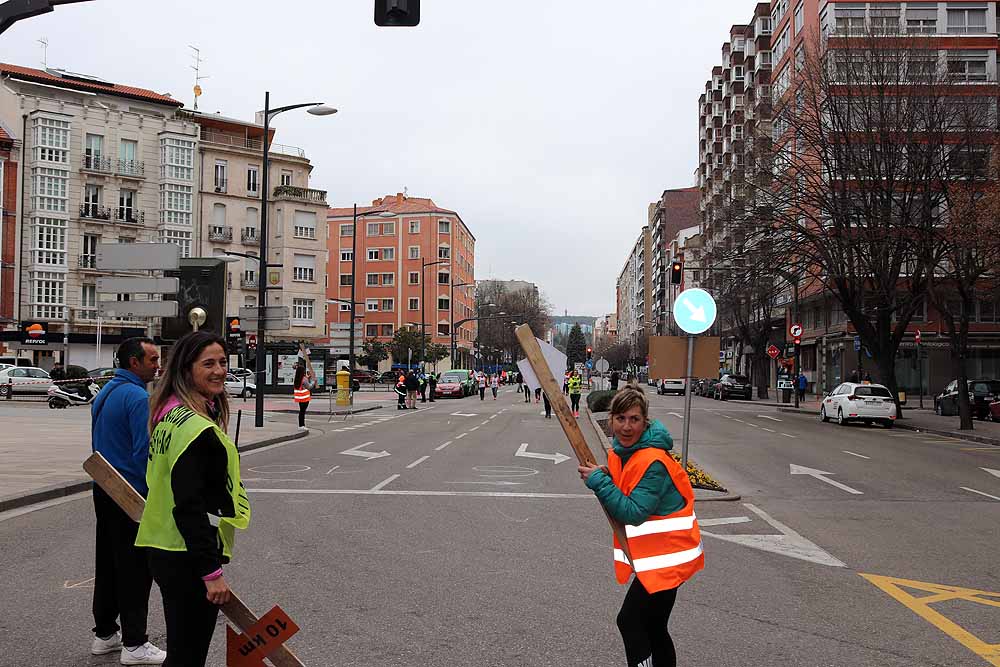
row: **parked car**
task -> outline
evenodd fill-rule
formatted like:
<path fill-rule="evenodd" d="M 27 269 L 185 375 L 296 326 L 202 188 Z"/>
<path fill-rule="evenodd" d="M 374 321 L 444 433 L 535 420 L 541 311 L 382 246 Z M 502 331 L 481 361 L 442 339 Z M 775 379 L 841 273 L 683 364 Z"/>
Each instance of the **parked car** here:
<path fill-rule="evenodd" d="M 661 395 L 673 394 L 680 395 L 684 395 L 686 388 L 686 383 L 684 379 L 662 379 L 657 388 L 657 393 Z"/>
<path fill-rule="evenodd" d="M 231 372 L 227 374 L 225 384 L 226 390 L 228 395 L 242 398 L 254 396 L 256 389 L 256 385 L 250 381 L 245 377 L 238 377 Z"/>
<path fill-rule="evenodd" d="M 33 363 L 31 359 L 23 357 L 9 356 L 0 356 L 0 364 L 12 366 L 33 367 Z"/>
<path fill-rule="evenodd" d="M 987 419 L 994 422 L 1000 422 L 1000 400 L 997 400 L 990 404 Z"/>
<path fill-rule="evenodd" d="M 389 370 L 391 371 L 386 371 L 380 374 L 376 380 L 380 383 L 391 384 L 395 385 L 396 381 L 397 381 L 401 371 L 393 371 Z"/>
<path fill-rule="evenodd" d="M 357 369 L 352 372 L 351 380 L 360 383 L 374 383 L 376 379 L 376 374 L 372 371 Z"/>
<path fill-rule="evenodd" d="M 980 379 L 970 379 L 967 384 L 973 417 L 984 421 L 991 413 L 989 405 L 1000 398 L 1000 380 Z M 934 400 L 935 413 L 939 415 L 948 416 L 958 415 L 958 380 L 952 380 Z"/>
<path fill-rule="evenodd" d="M 716 378 L 708 378 L 703 380 L 702 380 L 699 386 L 699 395 L 705 397 L 710 397 L 715 398 L 714 390 L 715 386 L 720 380 Z"/>
<path fill-rule="evenodd" d="M 889 389 L 883 385 L 873 384 L 863 384 L 847 382 L 840 385 L 824 397 L 821 404 L 820 417 L 824 423 L 834 417 L 841 426 L 853 421 L 860 421 L 870 425 L 877 421 L 887 428 L 892 428 L 897 417 L 895 403 Z"/>
<path fill-rule="evenodd" d="M 52 384 L 49 374 L 43 369 L 35 367 L 14 366 L 0 370 L 0 397 L 6 397 L 12 393 L 45 395 Z"/>
<path fill-rule="evenodd" d="M 233 367 L 229 369 L 229 373 L 237 378 L 241 378 L 245 377 L 249 378 L 254 375 L 253 371 L 245 368 L 237 367 Z"/>
<path fill-rule="evenodd" d="M 110 377 L 114 375 L 116 370 L 114 367 L 100 367 L 87 371 L 88 376 L 94 378 Z"/>
<path fill-rule="evenodd" d="M 474 391 L 474 385 L 475 381 L 472 371 L 461 369 L 454 369 L 449 371 L 444 372 L 436 385 L 434 394 L 435 398 L 448 396 L 462 398 L 471 395 Z"/>
<path fill-rule="evenodd" d="M 746 376 L 730 374 L 726 374 L 713 386 L 714 397 L 719 400 L 727 400 L 733 398 L 748 400 L 752 400 L 752 392 L 753 388 L 749 380 Z"/>

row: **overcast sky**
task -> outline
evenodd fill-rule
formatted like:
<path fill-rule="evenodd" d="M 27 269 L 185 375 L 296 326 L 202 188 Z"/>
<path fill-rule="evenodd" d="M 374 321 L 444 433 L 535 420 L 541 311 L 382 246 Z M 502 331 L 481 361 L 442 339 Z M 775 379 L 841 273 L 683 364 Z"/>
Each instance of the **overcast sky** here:
<path fill-rule="evenodd" d="M 330 205 L 369 204 L 375 197 L 404 190 L 458 212 L 476 237 L 476 277 L 535 281 L 559 314 L 600 315 L 614 310 L 616 278 L 646 218 L 647 205 L 665 189 L 691 186 L 697 162 L 697 100 L 731 25 L 749 19 L 756 4 L 749 0 L 628 0 L 422 0 L 419 28 L 375 28 L 371 0 L 93 0 L 17 24 L 0 38 L 0 58 L 9 63 L 40 67 L 43 37 L 48 39 L 48 65 L 171 94 L 191 106 L 194 75 L 189 44 L 200 48 L 204 61 L 200 110 L 249 120 L 263 105 L 264 90 L 270 90 L 273 106 L 320 100 L 340 109 L 332 118 L 293 112 L 278 117 L 276 142 L 303 147 L 314 164 L 312 186 L 327 190 Z"/>

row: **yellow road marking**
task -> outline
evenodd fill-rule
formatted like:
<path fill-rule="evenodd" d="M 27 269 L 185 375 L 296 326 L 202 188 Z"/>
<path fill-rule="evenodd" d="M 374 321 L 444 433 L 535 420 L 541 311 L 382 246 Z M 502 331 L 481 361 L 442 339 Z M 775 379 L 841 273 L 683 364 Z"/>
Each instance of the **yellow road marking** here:
<path fill-rule="evenodd" d="M 1000 644 L 989 644 L 932 608 L 932 604 L 954 600 L 962 600 L 994 607 L 1000 607 L 1000 593 L 868 574 L 858 574 L 971 651 L 995 667 L 1000 667 Z M 903 588 L 920 590 L 930 594 L 922 597 L 914 597 Z"/>

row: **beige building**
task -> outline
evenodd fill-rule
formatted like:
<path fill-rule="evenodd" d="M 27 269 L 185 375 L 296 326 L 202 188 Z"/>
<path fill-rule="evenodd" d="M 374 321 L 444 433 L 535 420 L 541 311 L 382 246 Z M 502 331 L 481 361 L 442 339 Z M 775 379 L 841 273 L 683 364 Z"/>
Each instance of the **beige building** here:
<path fill-rule="evenodd" d="M 267 304 L 288 306 L 291 314 L 289 330 L 268 330 L 269 338 L 292 340 L 320 338 L 325 334 L 325 302 L 327 254 L 326 191 L 308 188 L 312 166 L 302 149 L 274 143 L 274 128 L 270 128 L 269 154 L 268 263 L 283 266 L 268 269 L 263 275 L 257 259 L 243 258 L 228 266 L 227 315 L 236 315 L 240 307 L 257 305 L 259 279 L 265 279 L 270 289 Z M 263 125 L 231 119 L 215 114 L 188 112 L 189 117 L 200 126 L 199 162 L 201 174 L 196 227 L 199 231 L 197 249 L 200 256 L 218 256 L 230 252 L 258 257 L 260 248 Z"/>
<path fill-rule="evenodd" d="M 651 269 L 652 255 L 651 229 L 647 224 L 642 229 L 617 280 L 617 320 L 619 341 L 630 344 L 634 350 L 638 349 L 640 341 L 646 335 L 654 333 L 648 329 L 654 324 L 651 319 L 652 291 Z"/>

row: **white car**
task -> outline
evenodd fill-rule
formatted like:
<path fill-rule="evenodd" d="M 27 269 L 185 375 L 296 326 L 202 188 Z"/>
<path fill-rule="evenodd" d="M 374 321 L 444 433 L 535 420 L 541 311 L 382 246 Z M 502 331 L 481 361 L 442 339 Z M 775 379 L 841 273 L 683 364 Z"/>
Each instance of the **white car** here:
<path fill-rule="evenodd" d="M 686 384 L 684 379 L 678 379 L 665 379 L 661 381 L 657 389 L 657 393 L 663 395 L 670 394 L 685 395 Z"/>
<path fill-rule="evenodd" d="M 852 421 L 859 421 L 868 424 L 879 422 L 887 428 L 892 428 L 897 417 L 895 403 L 889 389 L 883 385 L 846 382 L 840 385 L 822 399 L 820 413 L 821 420 L 825 422 L 835 418 L 840 426 Z"/>
<path fill-rule="evenodd" d="M 0 397 L 6 397 L 10 392 L 19 393 L 46 394 L 52 383 L 48 372 L 40 368 L 19 366 L 17 367 L 8 367 L 0 370 Z"/>
<path fill-rule="evenodd" d="M 248 381 L 244 384 L 244 378 L 239 378 L 231 373 L 227 373 L 225 385 L 227 393 L 231 396 L 240 397 L 249 397 L 254 395 L 256 391 L 256 385 Z"/>

